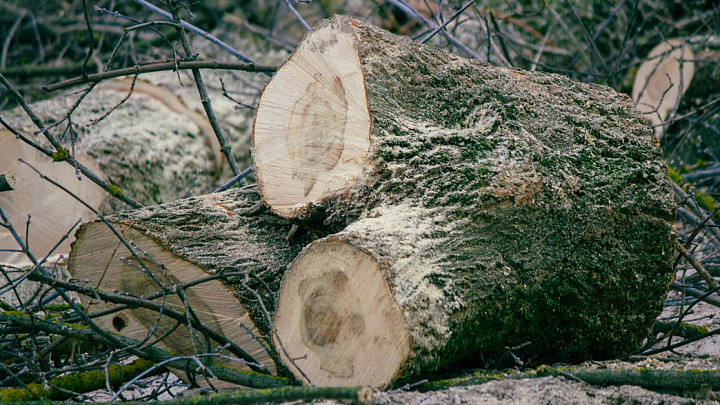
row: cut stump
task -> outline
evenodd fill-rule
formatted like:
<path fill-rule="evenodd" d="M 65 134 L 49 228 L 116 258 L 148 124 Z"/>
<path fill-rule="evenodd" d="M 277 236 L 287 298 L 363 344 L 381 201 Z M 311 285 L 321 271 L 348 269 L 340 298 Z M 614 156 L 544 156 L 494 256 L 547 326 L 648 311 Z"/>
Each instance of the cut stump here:
<path fill-rule="evenodd" d="M 260 100 L 254 131 L 254 152 L 259 188 L 266 204 L 280 216 L 305 219 L 306 224 L 337 233 L 309 245 L 289 267 L 280 289 L 276 311 L 277 344 L 286 347 L 292 360 L 281 358 L 298 379 L 321 385 L 386 385 L 400 378 L 413 378 L 457 363 L 485 367 L 511 362 L 577 361 L 615 357 L 638 349 L 662 308 L 672 274 L 672 227 L 675 205 L 665 163 L 649 129 L 629 98 L 603 86 L 579 83 L 558 75 L 493 67 L 412 42 L 347 17 L 337 16 L 316 26 L 268 84 Z"/>
<path fill-rule="evenodd" d="M 140 248 L 134 250 L 142 264 L 136 260 L 105 223 L 98 221 L 85 224 L 78 230 L 69 261 L 69 269 L 74 278 L 102 291 L 119 291 L 135 296 L 149 297 L 165 289 L 165 307 L 182 314 L 186 314 L 185 303 L 173 292 L 176 286 L 194 282 L 213 275 L 225 275 L 229 277 L 203 282 L 183 289 L 187 304 L 201 323 L 229 339 L 273 375 L 277 369 L 268 343 L 269 329 L 267 316 L 257 304 L 256 295 L 245 288 L 243 271 L 251 274 L 246 283 L 262 298 L 268 310 L 273 311 L 272 291 L 276 291 L 282 272 L 300 250 L 305 241 L 301 236 L 290 242 L 284 239 L 291 227 L 287 221 L 269 214 L 254 191 L 233 190 L 227 192 L 192 198 L 115 215 L 107 219 L 126 241 L 131 241 Z M 192 337 L 185 324 L 177 325 L 177 320 L 147 308 L 134 308 L 104 315 L 95 320 L 103 329 L 139 340 L 161 338 L 160 347 L 167 347 L 180 354 L 206 353 L 218 347 L 217 342 L 205 348 L 206 338 L 194 329 Z M 82 302 L 92 314 L 106 310 L 116 305 L 83 297 Z M 240 369 L 250 369 L 242 363 L 220 360 L 215 361 Z M 153 302 L 162 303 L 163 298 L 161 293 Z"/>

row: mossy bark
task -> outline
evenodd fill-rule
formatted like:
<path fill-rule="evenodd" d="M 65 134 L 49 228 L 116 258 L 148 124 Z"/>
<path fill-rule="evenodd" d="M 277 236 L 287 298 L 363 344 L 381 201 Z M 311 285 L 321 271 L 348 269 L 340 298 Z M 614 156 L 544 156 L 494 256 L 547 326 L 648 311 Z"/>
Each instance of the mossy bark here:
<path fill-rule="evenodd" d="M 299 368 L 318 381 L 336 383 L 384 385 L 397 378 L 416 378 L 451 365 L 485 367 L 546 362 L 577 362 L 589 359 L 605 359 L 627 354 L 639 348 L 662 308 L 671 276 L 670 223 L 642 213 L 629 220 L 610 209 L 590 214 L 586 211 L 540 210 L 535 207 L 499 206 L 470 213 L 457 206 L 428 208 L 399 204 L 376 207 L 369 216 L 350 225 L 343 231 L 310 244 L 290 266 L 280 290 L 275 323 L 280 335 Z M 360 308 L 374 308 L 379 313 L 400 312 L 402 321 L 388 320 L 384 329 L 394 330 L 392 346 L 376 363 L 395 355 L 393 377 L 382 380 L 355 380 L 373 372 L 362 369 L 363 359 L 385 348 L 352 352 L 343 341 L 364 338 L 376 332 L 367 327 L 346 326 L 372 323 Z M 374 271 L 387 283 L 389 294 L 369 293 L 352 286 L 359 269 L 342 264 L 361 252 L 372 257 Z M 295 295 L 300 297 L 302 307 L 289 316 L 282 306 L 297 305 Z M 325 311 L 337 326 L 329 327 L 315 314 Z M 379 302 L 391 301 L 393 309 L 381 309 Z M 338 243 L 350 247 L 339 250 Z M 345 302 L 356 303 L 344 309 Z M 300 339 L 298 346 L 288 343 Z M 372 278 L 362 273 L 363 281 Z"/>
<path fill-rule="evenodd" d="M 27 384 L 25 388 L 8 388 L 0 389 L 0 403 L 28 402 L 37 399 L 46 399 L 59 401 L 73 398 L 75 393 L 83 393 L 106 388 L 108 384 L 115 389 L 149 369 L 153 366 L 153 362 L 143 359 L 138 359 L 126 365 L 110 365 L 106 370 L 96 370 L 74 373 L 49 379 L 45 385 L 34 383 Z M 158 368 L 147 376 L 157 375 L 165 370 L 162 368 Z"/>

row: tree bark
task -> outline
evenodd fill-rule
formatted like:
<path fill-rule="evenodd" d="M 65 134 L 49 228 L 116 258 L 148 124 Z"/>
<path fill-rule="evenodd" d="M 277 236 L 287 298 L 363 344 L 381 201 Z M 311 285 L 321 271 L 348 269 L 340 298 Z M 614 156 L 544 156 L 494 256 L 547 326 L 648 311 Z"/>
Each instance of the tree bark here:
<path fill-rule="evenodd" d="M 233 190 L 227 192 L 192 198 L 115 215 L 107 219 L 123 237 L 139 247 L 134 250 L 142 264 L 138 262 L 107 226 L 100 221 L 85 224 L 78 230 L 69 261 L 69 269 L 74 278 L 98 289 L 106 291 L 122 291 L 135 296 L 149 297 L 164 290 L 166 294 L 153 299 L 157 304 L 164 301 L 166 308 L 185 314 L 188 306 L 202 324 L 220 333 L 236 344 L 272 373 L 276 373 L 276 366 L 266 345 L 269 328 L 267 317 L 251 288 L 261 297 L 267 310 L 273 311 L 274 293 L 285 268 L 308 240 L 306 236 L 298 236 L 291 241 L 284 239 L 291 227 L 287 221 L 269 214 L 263 206 L 256 192 L 248 190 Z M 162 338 L 163 343 L 179 354 L 206 352 L 219 346 L 203 347 L 205 340 L 189 333 L 185 325 L 180 325 L 168 337 L 162 337 L 176 326 L 177 321 L 149 309 L 135 308 L 105 315 L 95 320 L 104 329 L 143 341 L 152 330 L 155 338 Z M 112 305 L 85 298 L 81 302 L 93 313 L 109 309 Z M 212 275 L 223 275 L 227 277 L 182 288 L 183 301 L 174 292 L 183 285 Z M 226 361 L 228 366 L 247 369 L 244 364 Z M 249 273 L 248 280 L 239 272 Z"/>
<path fill-rule="evenodd" d="M 637 349 L 648 334 L 662 306 L 672 275 L 672 228 L 675 206 L 661 153 L 629 98 L 602 86 L 577 83 L 557 75 L 498 68 L 467 60 L 390 34 L 346 17 L 336 16 L 317 25 L 269 83 L 262 95 L 254 128 L 254 152 L 259 188 L 265 202 L 281 216 L 305 219 L 310 226 L 325 225 L 339 233 L 310 245 L 288 269 L 280 293 L 275 321 L 279 337 L 300 368 L 318 385 L 384 385 L 397 378 L 413 377 L 453 364 L 491 366 L 516 358 L 520 361 L 577 361 L 613 357 Z"/>

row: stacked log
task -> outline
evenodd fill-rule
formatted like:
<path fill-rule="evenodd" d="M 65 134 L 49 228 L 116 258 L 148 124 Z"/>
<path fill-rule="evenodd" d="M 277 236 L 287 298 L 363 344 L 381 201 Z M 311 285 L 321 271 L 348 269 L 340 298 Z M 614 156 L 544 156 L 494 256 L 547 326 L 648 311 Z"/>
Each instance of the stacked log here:
<path fill-rule="evenodd" d="M 672 273 L 672 224 L 675 206 L 664 162 L 650 130 L 628 98 L 602 86 L 577 83 L 558 75 L 497 68 L 418 44 L 347 17 L 336 16 L 315 26 L 268 84 L 261 97 L 254 126 L 253 154 L 260 195 L 270 210 L 248 213 L 253 199 L 239 192 L 182 201 L 112 217 L 110 222 L 139 241 L 159 265 L 154 277 L 181 285 L 204 275 L 236 272 L 250 262 L 263 276 L 266 296 L 244 295 L 236 280 L 219 278 L 215 296 L 224 288 L 241 299 L 231 312 L 251 314 L 245 328 L 271 334 L 275 350 L 268 350 L 301 381 L 323 386 L 382 386 L 455 365 L 492 366 L 547 361 L 576 361 L 614 357 L 637 349 L 659 315 Z M 70 265 L 75 277 L 94 279 L 100 288 L 133 290 L 138 295 L 158 294 L 162 286 L 134 266 L 111 258 L 128 255 L 103 223 L 92 223 L 79 230 Z M 152 316 L 135 311 L 127 312 L 140 336 L 165 331 Z M 225 319 L 229 300 L 215 302 L 206 295 L 191 305 Z M 301 226 L 298 235 L 287 235 L 291 221 Z M 262 323 L 273 312 L 273 326 Z M 258 297 L 265 305 L 258 313 Z"/>
<path fill-rule="evenodd" d="M 344 16 L 319 24 L 275 75 L 261 97 L 254 129 L 254 155 L 258 184 L 265 201 L 278 215 L 339 232 L 309 245 L 289 267 L 279 293 L 275 321 L 278 342 L 283 342 L 298 368 L 283 359 L 299 380 L 306 375 L 316 385 L 384 385 L 400 377 L 413 377 L 463 361 L 471 365 L 492 365 L 491 360 L 575 361 L 616 356 L 638 348 L 661 310 L 671 275 L 673 200 L 660 150 L 653 146 L 652 134 L 627 97 L 602 86 L 577 83 L 557 75 L 496 68 L 414 43 Z"/>

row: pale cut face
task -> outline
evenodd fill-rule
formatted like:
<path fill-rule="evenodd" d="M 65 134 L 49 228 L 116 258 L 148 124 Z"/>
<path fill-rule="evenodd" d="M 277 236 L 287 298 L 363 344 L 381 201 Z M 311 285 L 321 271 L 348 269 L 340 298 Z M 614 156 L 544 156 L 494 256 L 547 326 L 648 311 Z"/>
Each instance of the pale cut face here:
<path fill-rule="evenodd" d="M 356 47 L 356 38 L 351 29 L 337 30 L 333 22 L 317 29 L 308 35 L 289 59 L 278 71 L 266 87 L 260 99 L 254 130 L 253 154 L 258 183 L 266 203 L 278 214 L 284 217 L 296 217 L 310 204 L 319 202 L 331 196 L 341 194 L 353 186 L 364 169 L 370 145 L 369 137 L 370 123 L 364 80 Z"/>
<path fill-rule="evenodd" d="M 274 323 L 278 333 L 274 336 L 277 348 L 280 342 L 294 360 L 282 359 L 297 379 L 306 383 L 303 373 L 317 386 L 367 386 L 382 387 L 398 375 L 400 367 L 409 354 L 409 335 L 400 309 L 395 302 L 376 259 L 361 249 L 339 241 L 314 242 L 300 254 L 290 267 L 284 278 L 279 292 Z"/>
<path fill-rule="evenodd" d="M 649 53 L 647 59 L 638 69 L 633 87 L 632 96 L 636 103 L 637 108 L 654 128 L 655 135 L 659 139 L 664 133 L 663 124 L 671 111 L 676 109 L 683 94 L 689 86 L 694 73 L 694 55 L 689 45 L 679 38 L 675 38 L 661 43 Z"/>
<path fill-rule="evenodd" d="M 85 280 L 86 286 L 109 292 L 120 291 L 139 296 L 149 297 L 161 289 L 156 282 L 137 268 L 141 267 L 126 248 L 103 222 L 95 222 L 85 226 L 82 231 L 84 235 L 76 242 L 70 262 L 70 269 L 74 278 Z M 233 292 L 218 280 L 213 280 L 185 289 L 187 304 L 204 325 L 220 333 L 243 349 L 272 374 L 276 373 L 275 364 L 263 346 L 256 338 L 260 335 L 240 301 Z M 186 355 L 204 351 L 202 347 L 203 338 L 194 337 L 194 346 L 188 329 L 183 325 L 177 327 L 175 320 L 148 309 L 133 308 L 96 318 L 95 322 L 103 329 L 138 340 L 146 339 L 152 331 L 153 338 L 163 338 L 159 346 Z M 151 257 L 155 264 L 137 252 L 145 268 L 167 287 L 188 283 L 207 277 L 207 273 L 197 266 L 174 255 L 164 249 L 152 239 L 125 224 L 113 223 L 116 229 L 127 241 L 132 241 Z M 113 304 L 82 296 L 82 303 L 92 313 L 112 308 Z M 185 304 L 175 295 L 168 295 L 163 302 L 166 307 L 185 314 Z M 216 362 L 235 369 L 250 370 L 243 363 L 215 358 Z M 154 302 L 163 303 L 162 298 L 156 298 Z M 126 260 L 131 260 L 133 265 L 128 264 Z M 163 264 L 160 270 L 156 264 Z"/>
<path fill-rule="evenodd" d="M 95 209 L 99 209 L 108 194 L 83 176 L 83 180 L 79 181 L 74 168 L 65 162 L 53 162 L 51 158 L 45 155 L 18 139 L 10 131 L 0 130 L 0 150 L 3 156 L 0 160 L 0 173 L 11 173 L 16 179 L 15 190 L 0 192 L 0 206 L 12 225 L 37 259 L 41 259 L 52 252 L 50 262 L 54 262 L 59 255 L 68 256 L 71 243 L 74 239 L 74 230 L 70 232 L 74 224 L 80 219 L 84 221 L 94 220 L 96 216 L 93 212 L 67 193 L 39 176 L 32 168 L 17 159 L 22 158 L 42 173 L 65 187 Z M 24 253 L 0 251 L 0 264 L 22 267 L 33 264 Z M 11 233 L 6 228 L 0 228 L 0 249 L 18 249 L 18 245 Z M 77 153 L 75 158 L 95 173 L 101 173 L 99 168 L 89 156 Z M 62 242 L 63 236 L 69 232 L 69 237 Z M 30 215 L 30 226 L 26 227 Z"/>

